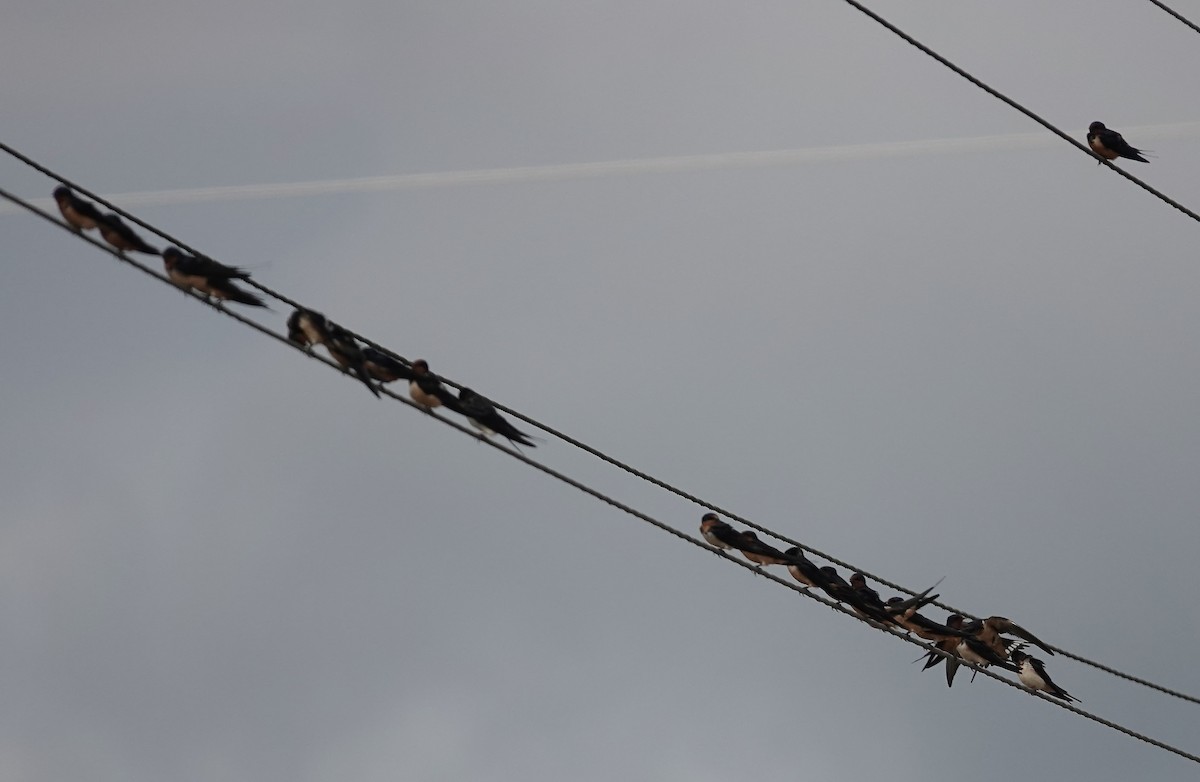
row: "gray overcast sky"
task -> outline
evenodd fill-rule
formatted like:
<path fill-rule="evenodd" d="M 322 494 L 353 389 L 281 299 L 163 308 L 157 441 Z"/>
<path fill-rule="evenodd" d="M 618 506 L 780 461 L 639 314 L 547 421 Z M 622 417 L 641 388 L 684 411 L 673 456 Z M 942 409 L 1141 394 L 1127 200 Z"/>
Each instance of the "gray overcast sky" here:
<path fill-rule="evenodd" d="M 635 521 L 222 318 L 31 216 L 1 215 L 8 278 L 0 291 L 2 398 L 0 557 L 0 778 L 25 781 L 593 780 L 864 779 L 1195 779 L 1193 765 L 986 679 L 954 686 L 910 663 L 918 651 Z M 144 218 L 406 355 L 723 506 L 908 585 L 941 578 L 945 599 L 977 613 L 1010 615 L 1050 642 L 1186 692 L 1200 692 L 1191 653 L 1200 639 L 1193 558 L 1200 547 L 1198 225 L 1063 143 L 878 159 L 137 208 Z M 1038 127 L 840 3 L 524 2 L 107 2 L 82 13 L 70 3 L 15 1 L 0 26 L 4 141 L 99 192 L 116 193 L 1027 133 Z M 1095 2 L 912 2 L 876 8 L 903 28 L 1079 138 L 1097 118 L 1116 128 L 1195 122 L 1200 37 L 1146 2 L 1097 16 Z M 1197 752 L 1200 709 L 1056 657 L 1049 671 L 1096 713 Z M 691 532 L 703 512 L 550 440 L 535 456 Z M 1140 140 L 1158 157 L 1129 169 L 1194 208 L 1200 207 L 1200 136 Z M 48 196 L 52 182 L 6 158 L 0 185 L 32 197 Z"/>

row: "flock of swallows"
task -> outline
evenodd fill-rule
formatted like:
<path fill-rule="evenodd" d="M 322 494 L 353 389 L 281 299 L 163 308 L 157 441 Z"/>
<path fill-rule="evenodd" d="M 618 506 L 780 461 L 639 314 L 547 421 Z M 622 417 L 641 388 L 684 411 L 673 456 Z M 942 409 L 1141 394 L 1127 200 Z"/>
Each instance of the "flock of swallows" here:
<path fill-rule="evenodd" d="M 499 414 L 492 402 L 468 388 L 462 388 L 457 396 L 447 389 L 422 358 L 411 363 L 372 347 L 364 347 L 347 331 L 316 311 L 297 308 L 288 319 L 288 339 L 310 351 L 321 344 L 342 368 L 362 381 L 375 396 L 380 396 L 376 383 L 387 383 L 402 379 L 409 382 L 410 398 L 427 412 L 436 407 L 444 407 L 463 416 L 485 436 L 499 433 L 515 445 L 536 446 L 530 439 Z M 190 255 L 172 246 L 160 251 L 147 243 L 115 213 L 101 213 L 93 203 L 77 196 L 67 186 L 59 186 L 53 194 L 64 219 L 76 231 L 97 229 L 103 240 L 123 254 L 127 251 L 161 255 L 168 279 L 182 289 L 198 292 L 212 302 L 230 301 L 250 306 L 267 307 L 261 297 L 238 286 L 237 281 L 249 279 L 249 273 L 239 268 L 225 265 L 204 256 Z M 1112 160 L 1120 157 L 1147 162 L 1140 150 L 1129 145 L 1119 132 L 1106 128 L 1102 122 L 1092 122 L 1086 138 L 1090 147 L 1101 159 Z"/>
<path fill-rule="evenodd" d="M 409 362 L 370 346 L 364 347 L 347 330 L 312 309 L 296 308 L 287 321 L 287 339 L 311 352 L 318 345 L 324 346 L 332 359 L 366 385 L 377 398 L 380 394 L 376 385 L 402 379 L 408 381 L 410 397 L 426 413 L 437 407 L 443 407 L 461 415 L 484 436 L 499 434 L 514 444 L 536 447 L 535 443 L 498 412 L 491 401 L 469 388 L 461 388 L 457 397 L 432 373 L 424 359 Z M 64 219 L 75 232 L 97 229 L 103 240 L 122 254 L 128 251 L 161 256 L 168 279 L 182 290 L 196 292 L 217 303 L 228 301 L 259 307 L 267 306 L 261 297 L 238 286 L 237 281 L 249 279 L 249 273 L 239 268 L 225 265 L 205 256 L 188 254 L 172 246 L 160 251 L 146 242 L 115 213 L 102 214 L 93 203 L 79 197 L 66 186 L 60 186 L 52 193 Z"/>
<path fill-rule="evenodd" d="M 832 566 L 817 567 L 797 546 L 782 552 L 760 540 L 752 530 L 737 531 L 710 512 L 702 518 L 700 530 L 706 541 L 715 548 L 737 550 L 758 567 L 781 564 L 806 589 L 816 587 L 866 620 L 902 630 L 934 643 L 937 650 L 926 653 L 924 671 L 944 661 L 947 684 L 951 687 L 961 659 L 981 667 L 996 666 L 1016 673 L 1025 686 L 1070 702 L 1076 700 L 1051 680 L 1042 661 L 1023 652 L 1029 641 L 1053 656 L 1052 650 L 1026 630 L 1007 618 L 996 616 L 967 622 L 963 616 L 951 613 L 942 625 L 916 612 L 940 595 L 928 596 L 934 587 L 906 600 L 897 595 L 884 602 L 860 572 L 852 574 L 848 583 Z M 380 396 L 374 381 L 386 383 L 401 379 L 409 381 L 410 398 L 426 412 L 442 406 L 467 418 L 483 435 L 500 434 L 515 444 L 536 445 L 497 412 L 492 402 L 468 388 L 462 388 L 456 398 L 430 370 L 424 358 L 409 363 L 370 346 L 364 348 L 353 335 L 318 312 L 298 307 L 287 320 L 288 340 L 309 350 L 320 344 L 341 367 L 362 381 L 375 396 Z M 75 195 L 68 187 L 60 186 L 53 194 L 65 221 L 76 231 L 98 229 L 103 240 L 120 252 L 132 251 L 161 256 L 168 278 L 181 289 L 197 291 L 211 300 L 236 302 L 250 306 L 267 307 L 260 297 L 239 287 L 235 281 L 248 279 L 250 273 L 203 256 L 188 255 L 173 246 L 160 251 L 148 244 L 114 213 L 102 214 L 94 204 Z M 1090 149 L 1106 161 L 1121 158 L 1149 162 L 1116 131 L 1097 121 L 1090 124 L 1086 138 Z M 1025 643 L 1002 636 L 1003 632 L 1019 636 Z"/>
<path fill-rule="evenodd" d="M 1051 680 L 1042 661 L 1026 654 L 1023 650 L 1030 642 L 1053 656 L 1053 650 L 1031 633 L 1009 619 L 997 615 L 967 622 L 962 615 L 950 614 L 943 625 L 922 615 L 917 611 L 940 596 L 929 594 L 937 584 L 910 598 L 892 597 L 885 602 L 861 573 L 853 573 L 848 582 L 831 566 L 816 566 L 798 546 L 781 551 L 760 540 L 753 530 L 737 530 L 713 513 L 707 513 L 701 518 L 700 531 L 706 542 L 717 549 L 738 551 L 755 566 L 782 565 L 805 590 L 816 588 L 869 622 L 915 635 L 933 643 L 934 649 L 926 653 L 924 671 L 945 661 L 947 685 L 951 687 L 961 659 L 980 667 L 996 666 L 1014 672 L 1025 686 L 1069 702 L 1077 700 Z M 1021 641 L 1005 637 L 1004 632 L 1016 635 Z"/>

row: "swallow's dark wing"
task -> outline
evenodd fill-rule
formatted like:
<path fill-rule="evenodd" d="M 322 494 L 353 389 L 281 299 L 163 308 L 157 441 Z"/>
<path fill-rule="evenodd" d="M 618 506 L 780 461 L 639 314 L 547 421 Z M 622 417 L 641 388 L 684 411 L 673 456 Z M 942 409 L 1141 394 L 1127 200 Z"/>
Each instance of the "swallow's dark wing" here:
<path fill-rule="evenodd" d="M 893 614 L 899 614 L 907 612 L 909 609 L 918 610 L 923 606 L 937 599 L 940 595 L 929 596 L 929 593 L 940 584 L 943 579 L 939 579 L 935 584 L 918 594 L 897 603 L 888 605 L 888 611 Z"/>
<path fill-rule="evenodd" d="M 1027 630 L 1009 619 L 1004 619 L 996 623 L 996 629 L 1000 632 L 1007 632 L 1017 636 L 1039 647 L 1049 655 L 1053 656 L 1054 652 L 1050 647 Z"/>
<path fill-rule="evenodd" d="M 1103 145 L 1117 154 L 1122 157 L 1148 163 L 1149 161 L 1141 155 L 1142 150 L 1132 147 L 1123 137 L 1118 131 L 1106 128 L 1098 133 L 1100 141 Z"/>
<path fill-rule="evenodd" d="M 373 378 L 382 382 L 390 382 L 400 379 L 411 380 L 413 376 L 411 371 L 407 365 L 393 357 L 373 347 L 364 347 L 362 352 L 366 368 Z"/>
<path fill-rule="evenodd" d="M 367 386 L 374 396 L 380 397 L 379 391 L 371 381 L 371 378 L 364 365 L 363 351 L 354 338 L 344 329 L 331 321 L 328 325 L 329 338 L 325 346 L 336 361 Z"/>
<path fill-rule="evenodd" d="M 237 286 L 233 279 L 226 277 L 208 277 L 206 286 L 212 294 L 219 298 L 251 306 L 268 307 L 263 299 L 254 293 L 245 290 Z"/>

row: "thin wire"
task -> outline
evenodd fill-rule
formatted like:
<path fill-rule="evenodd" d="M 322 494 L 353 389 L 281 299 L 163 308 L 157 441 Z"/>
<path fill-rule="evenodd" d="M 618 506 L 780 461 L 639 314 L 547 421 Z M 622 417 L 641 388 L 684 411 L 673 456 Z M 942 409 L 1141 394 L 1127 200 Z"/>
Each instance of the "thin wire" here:
<path fill-rule="evenodd" d="M 507 448 L 470 430 L 465 426 L 427 411 L 429 416 L 530 466 L 559 481 L 688 543 L 710 552 L 745 569 L 904 641 L 944 657 L 951 657 L 932 644 L 923 643 L 890 627 L 862 618 L 841 604 L 823 597 L 716 548 L 573 478 L 512 449 Z M 1200 757 L 1057 699 L 1036 691 L 960 659 L 960 663 L 984 675 L 1141 741 L 1200 764 Z M 0 196 L 15 203 L 101 249 L 121 261 L 164 283 L 175 287 L 171 281 L 145 265 L 60 222 L 50 214 L 0 188 Z M 349 372 L 336 363 L 301 347 L 262 325 L 188 290 L 188 295 L 291 348 L 348 376 Z M 424 409 L 385 388 L 380 388 L 386 395 L 415 409 Z"/>
<path fill-rule="evenodd" d="M 492 401 L 496 408 L 621 470 L 709 510 L 719 513 L 779 540 L 800 548 L 844 568 L 854 570 L 887 587 L 914 596 L 917 592 L 812 547 L 799 542 L 737 514 L 722 508 L 639 470 L 568 435 L 506 406 Z M 0 142 L 1 149 L 42 173 L 92 198 L 148 231 L 194 254 L 203 254 L 155 226 L 146 222 Z M 1049 646 L 1054 652 L 1118 677 L 1180 699 L 1200 704 L 1200 697 L 1192 696 L 1126 673 L 1057 647 Z M 296 308 L 308 309 L 303 305 L 252 279 L 245 282 L 271 298 Z M 169 280 L 139 263 L 87 236 L 82 237 L 118 258 L 170 284 Z M 231 317 L 272 335 L 277 336 L 257 323 L 209 301 L 197 294 L 192 295 Z M 406 358 L 362 335 L 346 329 L 353 337 L 407 364 L 411 363 Z M 7 198 L 40 215 L 51 222 L 75 233 L 72 229 L 36 207 L 9 194 L 4 194 Z M 972 619 L 979 619 L 975 615 L 941 602 L 933 602 L 939 607 Z M 462 385 L 439 374 L 438 378 L 453 388 L 462 389 Z M 416 408 L 409 400 L 382 389 L 388 395 Z M 334 362 L 321 358 L 325 362 L 346 374 L 350 373 Z"/>
<path fill-rule="evenodd" d="M 1150 0 L 1148 1 L 1189 27 L 1195 32 L 1200 33 L 1200 28 L 1195 24 L 1174 10 L 1158 0 Z"/>
<path fill-rule="evenodd" d="M 1158 198 L 1200 223 L 1200 215 L 1151 186 L 1135 176 L 1096 155 L 1091 149 L 1019 103 L 996 90 L 928 47 L 855 0 L 841 0 L 878 23 L 911 45 L 994 97 L 1028 117 L 1082 151 L 1093 159 L 1099 160 L 1114 171 Z"/>

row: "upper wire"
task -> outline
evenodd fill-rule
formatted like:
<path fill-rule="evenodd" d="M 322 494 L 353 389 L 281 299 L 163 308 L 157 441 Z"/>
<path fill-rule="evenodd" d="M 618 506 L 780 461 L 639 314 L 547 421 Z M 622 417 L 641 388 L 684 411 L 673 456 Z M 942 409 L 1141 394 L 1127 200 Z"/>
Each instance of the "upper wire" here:
<path fill-rule="evenodd" d="M 1183 16 L 1179 13 L 1158 0 L 1149 0 L 1149 2 L 1161 9 L 1196 32 L 1200 34 L 1200 27 Z"/>

